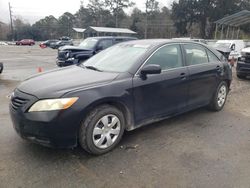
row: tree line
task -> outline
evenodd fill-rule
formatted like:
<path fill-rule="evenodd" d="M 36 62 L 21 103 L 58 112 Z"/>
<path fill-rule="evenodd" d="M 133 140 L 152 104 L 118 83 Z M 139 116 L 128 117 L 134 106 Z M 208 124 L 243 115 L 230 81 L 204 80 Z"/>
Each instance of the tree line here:
<path fill-rule="evenodd" d="M 136 5 L 130 0 L 90 0 L 87 6 L 80 6 L 78 11 L 74 14 L 66 12 L 58 18 L 56 18 L 52 15 L 47 16 L 33 24 L 26 23 L 19 18 L 13 20 L 14 28 L 14 39 L 17 40 L 24 38 L 31 38 L 35 40 L 43 40 L 57 38 L 64 36 L 68 36 L 73 37 L 72 27 L 86 28 L 89 26 L 116 27 L 129 28 L 137 33 L 137 38 L 168 38 L 184 36 L 200 38 L 212 38 L 215 28 L 214 20 L 215 21 L 223 17 L 245 9 L 250 10 L 250 0 L 181 0 L 173 2 L 170 9 L 166 7 L 160 8 L 158 0 L 145 0 L 145 10 L 141 10 L 137 8 L 133 8 L 132 13 L 128 15 L 125 10 Z M 0 40 L 10 40 L 12 37 L 8 25 L 4 24 L 0 24 Z M 250 24 L 243 27 L 244 31 L 249 34 L 250 28 Z"/>

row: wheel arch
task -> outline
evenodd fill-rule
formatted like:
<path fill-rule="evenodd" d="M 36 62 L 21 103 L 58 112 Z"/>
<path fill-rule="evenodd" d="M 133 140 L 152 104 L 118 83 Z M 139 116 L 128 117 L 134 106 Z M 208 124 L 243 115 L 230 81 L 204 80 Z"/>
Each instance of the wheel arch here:
<path fill-rule="evenodd" d="M 231 82 L 231 80 L 230 79 L 226 79 L 222 80 L 225 81 L 227 85 L 229 91 L 230 88 Z"/>
<path fill-rule="evenodd" d="M 85 114 L 83 118 L 84 120 L 92 110 L 100 106 L 107 105 L 113 106 L 114 107 L 121 111 L 124 116 L 125 122 L 125 130 L 133 130 L 134 128 L 134 121 L 133 114 L 127 105 L 126 105 L 122 102 L 118 100 L 112 99 L 102 99 L 104 100 L 99 100 L 92 103 L 85 108 L 83 114 Z"/>

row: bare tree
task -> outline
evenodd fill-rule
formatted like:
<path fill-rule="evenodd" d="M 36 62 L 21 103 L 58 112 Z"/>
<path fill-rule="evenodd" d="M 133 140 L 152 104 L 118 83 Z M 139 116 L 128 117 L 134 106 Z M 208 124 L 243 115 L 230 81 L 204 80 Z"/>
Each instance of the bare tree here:
<path fill-rule="evenodd" d="M 148 18 L 151 13 L 159 9 L 159 2 L 155 0 L 146 0 L 145 6 L 146 4 L 146 11 L 145 9 L 146 14 L 145 27 L 144 37 L 145 39 L 147 38 L 148 26 Z"/>
<path fill-rule="evenodd" d="M 105 6 L 108 7 L 115 18 L 115 26 L 118 27 L 118 14 L 122 11 L 123 11 L 124 8 L 128 8 L 134 5 L 134 2 L 132 2 L 129 0 L 105 0 Z"/>
<path fill-rule="evenodd" d="M 103 22 L 103 14 L 105 10 L 104 9 L 104 1 L 102 0 L 89 0 L 89 4 L 87 6 L 89 10 L 90 14 L 92 17 L 93 21 L 94 21 L 96 26 L 100 26 Z"/>

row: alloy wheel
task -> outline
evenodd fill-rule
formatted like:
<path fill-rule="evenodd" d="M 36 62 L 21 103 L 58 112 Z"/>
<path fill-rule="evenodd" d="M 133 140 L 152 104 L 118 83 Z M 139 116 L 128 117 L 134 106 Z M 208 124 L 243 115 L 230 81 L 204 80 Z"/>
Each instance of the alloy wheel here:
<path fill-rule="evenodd" d="M 227 89 L 225 85 L 222 85 L 219 90 L 218 92 L 217 99 L 218 106 L 221 107 L 223 106 L 226 100 L 227 93 Z"/>

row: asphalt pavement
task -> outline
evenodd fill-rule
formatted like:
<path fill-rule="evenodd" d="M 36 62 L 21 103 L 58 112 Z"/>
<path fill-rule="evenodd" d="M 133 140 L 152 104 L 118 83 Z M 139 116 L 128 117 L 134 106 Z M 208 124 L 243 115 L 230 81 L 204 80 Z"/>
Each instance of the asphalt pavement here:
<path fill-rule="evenodd" d="M 240 80 L 236 78 L 234 72 L 234 78 L 228 100 L 223 110 L 219 112 L 211 112 L 203 108 L 166 120 L 143 127 L 134 131 L 125 133 L 120 144 L 113 151 L 101 156 L 93 156 L 86 153 L 81 148 L 69 149 L 51 149 L 22 140 L 15 132 L 9 117 L 8 108 L 9 99 L 7 97 L 22 80 L 36 73 L 39 66 L 45 71 L 57 68 L 55 64 L 56 50 L 48 49 L 41 49 L 37 46 L 30 47 L 18 46 L 0 46 L 0 62 L 4 63 L 5 69 L 0 79 L 0 187 L 6 188 L 51 187 L 73 187 L 94 188 L 98 187 L 109 188 L 113 187 L 128 188 L 157 188 L 161 187 L 174 188 L 250 188 L 250 80 Z"/>

